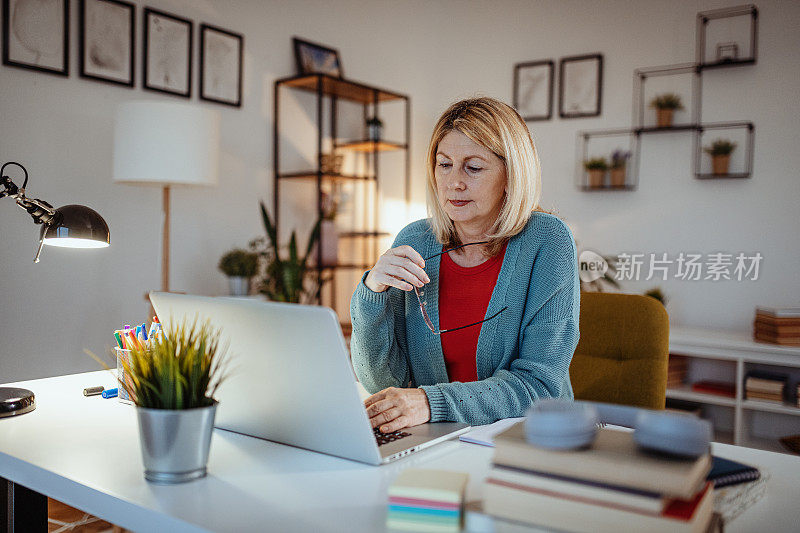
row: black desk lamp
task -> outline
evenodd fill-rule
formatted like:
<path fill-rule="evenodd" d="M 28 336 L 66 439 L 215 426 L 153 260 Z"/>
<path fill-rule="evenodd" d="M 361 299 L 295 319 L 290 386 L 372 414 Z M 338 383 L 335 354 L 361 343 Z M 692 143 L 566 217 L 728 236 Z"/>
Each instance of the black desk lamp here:
<path fill-rule="evenodd" d="M 107 224 L 99 214 L 90 208 L 80 205 L 67 205 L 56 209 L 43 200 L 28 198 L 24 194 L 28 181 L 28 172 L 21 164 L 14 162 L 7 162 L 0 167 L 0 199 L 7 196 L 15 199 L 16 203 L 30 214 L 36 224 L 41 224 L 39 244 L 34 261 L 37 264 L 44 244 L 63 247 L 86 248 L 98 248 L 110 246 L 110 236 Z M 0 418 L 27 413 L 35 409 L 35 398 L 32 391 L 20 388 L 0 387 Z M 16 165 L 24 172 L 24 181 L 22 187 L 18 188 L 4 172 L 8 165 Z"/>

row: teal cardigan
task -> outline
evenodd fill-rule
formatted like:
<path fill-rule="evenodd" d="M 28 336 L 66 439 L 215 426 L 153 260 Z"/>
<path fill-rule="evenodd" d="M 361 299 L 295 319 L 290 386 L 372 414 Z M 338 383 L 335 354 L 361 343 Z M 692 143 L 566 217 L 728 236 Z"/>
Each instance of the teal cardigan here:
<path fill-rule="evenodd" d="M 486 312 L 487 317 L 508 306 L 500 315 L 482 324 L 477 347 L 477 382 L 452 382 L 448 379 L 440 338 L 425 326 L 415 294 L 394 288 L 377 294 L 365 286 L 363 276 L 351 299 L 352 338 L 351 347 L 353 366 L 358 379 L 371 394 L 388 387 L 419 387 L 425 391 L 429 401 L 432 421 L 457 421 L 475 425 L 490 423 L 502 418 L 523 416 L 526 409 L 539 398 L 558 397 L 573 398 L 569 375 L 569 365 L 578 342 L 580 293 L 575 242 L 568 227 L 557 216 L 535 211 L 524 229 L 509 241 L 498 279 Z M 419 220 L 405 227 L 398 235 L 393 246 L 410 245 L 425 258 L 443 251 L 426 220 Z M 425 287 L 428 314 L 438 328 L 438 295 L 440 256 L 427 260 L 425 269 L 432 281 Z"/>

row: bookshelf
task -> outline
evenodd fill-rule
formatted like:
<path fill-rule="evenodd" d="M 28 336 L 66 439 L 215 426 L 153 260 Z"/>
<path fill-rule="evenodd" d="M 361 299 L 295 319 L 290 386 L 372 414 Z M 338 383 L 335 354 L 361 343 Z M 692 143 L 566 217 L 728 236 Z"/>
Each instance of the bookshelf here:
<path fill-rule="evenodd" d="M 678 327 L 672 327 L 670 333 L 670 354 L 686 356 L 690 367 L 703 361 L 707 367 L 718 368 L 720 373 L 732 375 L 735 386 L 735 398 L 694 391 L 689 383 L 667 389 L 666 397 L 733 412 L 727 414 L 732 420 L 732 427 L 723 427 L 716 431 L 715 440 L 729 441 L 734 444 L 787 453 L 775 437 L 760 435 L 755 430 L 766 425 L 774 426 L 783 435 L 800 434 L 800 407 L 795 403 L 785 402 L 781 404 L 749 399 L 745 399 L 744 379 L 747 372 L 755 368 L 772 370 L 789 374 L 789 387 L 791 392 L 800 378 L 800 347 L 776 345 L 754 341 L 750 331 L 731 331 Z"/>

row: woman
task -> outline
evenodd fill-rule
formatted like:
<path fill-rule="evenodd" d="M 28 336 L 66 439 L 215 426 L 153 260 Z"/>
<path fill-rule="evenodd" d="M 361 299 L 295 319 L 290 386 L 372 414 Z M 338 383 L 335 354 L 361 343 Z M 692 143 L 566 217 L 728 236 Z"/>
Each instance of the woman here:
<path fill-rule="evenodd" d="M 454 103 L 436 122 L 427 153 L 427 187 L 430 218 L 414 222 L 400 231 L 393 245 L 362 278 L 351 300 L 352 335 L 351 346 L 355 374 L 372 395 L 364 402 L 373 427 L 385 433 L 431 421 L 460 421 L 475 425 L 489 423 L 502 418 L 520 416 L 538 398 L 573 396 L 568 369 L 578 338 L 579 286 L 575 243 L 568 228 L 561 220 L 537 207 L 541 195 L 540 162 L 524 120 L 509 106 L 486 96 Z"/>

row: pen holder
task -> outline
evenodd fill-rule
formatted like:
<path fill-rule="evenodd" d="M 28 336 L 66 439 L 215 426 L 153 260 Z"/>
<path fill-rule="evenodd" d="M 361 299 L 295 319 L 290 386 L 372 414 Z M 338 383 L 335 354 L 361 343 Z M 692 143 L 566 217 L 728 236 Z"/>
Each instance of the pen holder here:
<path fill-rule="evenodd" d="M 119 348 L 115 348 L 117 369 L 118 385 L 118 401 L 130 404 L 133 402 L 123 384 L 124 383 L 130 383 L 129 379 L 125 374 L 124 368 L 122 361 L 124 360 L 126 364 L 130 365 L 130 350 Z"/>

